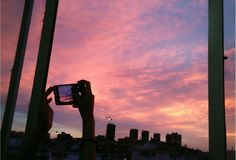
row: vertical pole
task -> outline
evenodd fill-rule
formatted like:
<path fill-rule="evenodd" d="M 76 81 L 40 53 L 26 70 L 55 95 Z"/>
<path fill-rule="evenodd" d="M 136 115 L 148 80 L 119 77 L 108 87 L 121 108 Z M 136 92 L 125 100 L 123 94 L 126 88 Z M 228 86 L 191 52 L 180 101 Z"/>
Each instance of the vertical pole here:
<path fill-rule="evenodd" d="M 25 0 L 23 15 L 21 23 L 20 33 L 19 34 L 18 41 L 15 58 L 14 63 L 11 74 L 11 76 L 8 93 L 6 103 L 3 119 L 1 129 L 1 160 L 5 160 L 6 156 L 8 143 L 9 139 L 9 136 L 12 125 L 15 108 L 19 87 L 24 59 L 28 36 L 29 29 L 30 25 L 32 12 L 33 8 L 34 0 Z"/>
<path fill-rule="evenodd" d="M 33 130 L 37 127 L 38 112 L 40 107 L 40 103 L 42 98 L 42 96 L 45 91 L 46 84 L 50 59 L 52 46 L 53 42 L 53 38 L 54 32 L 57 13 L 58 3 L 59 0 L 47 0 L 46 2 L 46 6 L 41 37 L 38 55 L 37 62 L 34 79 L 32 92 L 30 102 L 27 120 L 26 129 L 26 134 L 30 133 Z"/>
<path fill-rule="evenodd" d="M 208 73 L 209 107 L 209 152 L 210 160 L 226 160 L 226 137 L 225 114 L 225 108 L 224 85 L 224 47 L 223 16 L 223 0 L 209 0 L 209 22 L 208 53 Z"/>

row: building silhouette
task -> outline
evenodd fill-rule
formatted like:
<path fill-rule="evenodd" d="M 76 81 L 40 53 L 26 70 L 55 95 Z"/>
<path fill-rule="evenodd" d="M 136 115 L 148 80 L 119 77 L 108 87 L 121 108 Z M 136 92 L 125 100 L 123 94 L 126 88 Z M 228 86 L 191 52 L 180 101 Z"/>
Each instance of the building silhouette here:
<path fill-rule="evenodd" d="M 209 160 L 207 153 L 199 150 L 195 150 L 187 147 L 164 142 L 150 143 L 133 143 L 134 141 L 128 137 L 120 138 L 116 141 L 112 141 L 106 140 L 106 136 L 102 135 L 97 135 L 96 138 L 97 142 L 96 149 L 97 154 L 97 158 L 102 159 L 114 159 L 118 160 L 131 159 L 137 160 L 138 159 L 162 159 L 169 160 L 176 159 L 199 160 Z M 73 138 L 69 133 L 61 132 L 57 138 L 50 139 L 49 141 L 41 141 L 41 143 L 35 152 L 35 159 L 78 159 L 81 152 L 81 146 L 83 139 L 81 138 Z M 16 154 L 19 150 L 21 146 L 22 141 L 24 137 L 24 132 L 16 132 L 12 131 L 10 137 L 10 142 L 8 148 L 8 153 L 9 159 L 17 159 L 18 154 Z M 234 160 L 235 155 L 233 150 L 228 152 L 228 160 Z M 155 132 L 151 141 L 155 138 L 158 139 L 159 133 L 155 134 Z M 148 131 L 145 131 L 144 135 L 148 133 Z M 114 128 L 114 125 L 108 125 L 111 126 Z"/>
<path fill-rule="evenodd" d="M 111 123 L 109 123 L 107 124 L 106 135 L 106 139 L 110 141 L 114 141 L 115 135 L 115 131 L 116 125 Z"/>
<path fill-rule="evenodd" d="M 147 143 L 149 140 L 149 131 L 143 130 L 142 131 L 141 136 L 141 140 L 143 143 Z"/>
<path fill-rule="evenodd" d="M 166 143 L 177 145 L 181 146 L 182 142 L 181 143 L 182 139 L 182 136 L 176 132 L 175 133 L 167 134 L 166 135 Z"/>
<path fill-rule="evenodd" d="M 129 138 L 133 140 L 136 140 L 137 142 L 138 138 L 138 129 L 132 129 L 134 128 L 130 129 L 130 131 Z"/>
<path fill-rule="evenodd" d="M 154 133 L 153 136 L 153 140 L 157 142 L 160 142 L 161 137 L 160 133 Z"/>

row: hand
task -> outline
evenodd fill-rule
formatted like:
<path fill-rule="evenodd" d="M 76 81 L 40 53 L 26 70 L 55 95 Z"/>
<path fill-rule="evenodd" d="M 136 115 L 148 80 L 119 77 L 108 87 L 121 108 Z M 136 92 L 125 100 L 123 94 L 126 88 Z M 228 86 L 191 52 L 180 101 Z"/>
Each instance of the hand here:
<path fill-rule="evenodd" d="M 80 80 L 82 81 L 78 81 L 77 83 L 82 85 L 85 86 L 84 94 L 83 96 L 77 95 L 76 99 L 77 103 L 73 105 L 74 108 L 78 108 L 80 113 L 83 120 L 93 120 L 94 118 L 93 112 L 94 106 L 94 95 L 92 93 L 91 89 L 90 82 L 85 80 Z"/>
<path fill-rule="evenodd" d="M 49 98 L 48 97 L 53 90 L 53 87 L 51 87 L 47 89 L 42 98 L 40 107 L 39 109 L 37 126 L 36 130 L 33 130 L 27 134 L 22 142 L 21 147 L 19 147 L 19 151 L 17 157 L 18 160 L 33 159 L 34 153 L 37 147 L 40 143 L 41 138 L 43 137 L 45 133 L 47 133 L 52 126 L 53 116 L 53 111 L 49 105 L 49 104 L 52 100 L 52 98 L 47 99 Z"/>
<path fill-rule="evenodd" d="M 53 89 L 53 87 L 49 87 L 45 92 L 42 98 L 41 105 L 39 110 L 38 127 L 37 131 L 41 133 L 46 133 L 51 129 L 53 120 L 53 111 L 49 104 L 52 100 L 52 98 L 48 98 L 48 96 L 52 93 Z"/>

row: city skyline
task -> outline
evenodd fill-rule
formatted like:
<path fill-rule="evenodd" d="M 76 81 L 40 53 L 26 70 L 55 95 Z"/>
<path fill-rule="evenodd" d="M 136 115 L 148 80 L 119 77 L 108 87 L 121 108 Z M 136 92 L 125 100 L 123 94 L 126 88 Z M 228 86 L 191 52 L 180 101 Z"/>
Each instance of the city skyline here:
<path fill-rule="evenodd" d="M 189 159 L 195 159 L 208 160 L 208 152 L 204 152 L 198 149 L 189 148 L 189 146 L 185 145 L 181 146 L 181 139 L 177 138 L 182 136 L 177 133 L 166 134 L 166 142 L 160 141 L 158 132 L 156 137 L 151 139 L 146 142 L 145 143 L 145 139 L 136 140 L 131 137 L 124 137 L 117 140 L 110 139 L 109 135 L 100 135 L 96 136 L 97 152 L 97 157 L 104 159 L 108 158 L 125 159 L 131 159 L 148 158 L 150 157 L 160 159 L 163 157 L 166 159 L 173 159 L 173 157 L 183 157 Z M 50 134 L 44 137 L 42 142 L 40 146 L 35 152 L 38 157 L 52 157 L 52 159 L 56 158 L 78 158 L 81 151 L 82 138 L 77 138 L 70 135 L 69 133 L 62 132 L 57 134 L 57 137 L 53 138 L 50 138 Z M 19 149 L 19 143 L 22 139 L 24 137 L 24 133 L 22 132 L 11 131 L 10 138 L 13 142 L 9 147 L 9 156 L 13 157 L 16 155 L 14 151 Z M 233 150 L 228 151 L 233 157 Z M 109 128 L 109 123 L 106 127 Z"/>
<path fill-rule="evenodd" d="M 119 139 L 122 139 L 127 138 L 133 141 L 133 143 L 141 142 L 142 143 L 148 143 L 152 141 L 153 139 L 157 141 L 155 142 L 163 142 L 175 144 L 175 141 L 174 143 L 170 140 L 177 138 L 172 135 L 177 135 L 181 136 L 180 141 L 178 144 L 178 146 L 186 147 L 188 145 L 180 143 L 183 141 L 182 140 L 182 135 L 174 131 L 170 132 L 172 133 L 167 133 L 167 134 L 163 136 L 159 133 L 155 132 L 151 135 L 149 134 L 150 132 L 146 130 L 142 130 L 142 128 L 139 133 L 139 129 L 134 128 L 130 128 L 129 132 L 130 134 L 131 130 L 135 130 L 137 131 L 136 136 L 138 137 L 132 137 L 132 134 L 127 135 L 127 136 L 116 138 L 116 128 L 115 130 L 116 125 L 112 123 L 107 123 L 107 125 L 105 129 L 104 127 L 104 132 L 106 128 L 106 133 L 103 135 L 95 135 L 95 137 L 99 137 L 103 136 L 107 141 L 119 141 Z M 49 139 L 53 139 L 58 138 L 58 135 L 64 134 L 69 136 L 75 139 L 79 139 L 82 137 L 73 137 L 70 133 L 64 132 L 63 130 L 61 131 L 56 131 L 56 136 L 51 137 L 51 135 L 49 131 L 48 134 Z M 15 133 L 19 133 L 20 135 L 24 135 L 25 133 L 21 131 L 17 131 L 13 130 L 11 132 Z M 164 136 L 164 140 L 159 139 Z M 200 148 L 194 148 L 198 150 Z"/>
<path fill-rule="evenodd" d="M 183 135 L 183 144 L 204 150 L 208 150 L 208 122 L 207 81 L 207 2 L 203 0 L 195 1 L 149 1 L 125 2 L 127 1 L 111 2 L 102 1 L 101 3 L 69 0 L 65 2 L 60 0 L 47 86 L 66 83 L 74 83 L 78 80 L 85 79 L 91 81 L 92 89 L 95 96 L 96 135 L 105 134 L 103 129 L 107 122 L 107 117 L 111 117 L 119 130 L 117 138 L 129 134 L 129 128 L 141 128 L 152 133 L 157 132 L 163 135 L 174 130 Z M 15 115 L 12 129 L 19 130 L 24 130 L 27 110 L 33 79 L 35 63 L 40 35 L 41 26 L 43 17 L 44 3 L 40 2 L 35 2 L 26 56 Z M 1 78 L 1 107 L 4 107 L 7 94 L 10 72 L 13 63 L 24 0 L 19 1 L 3 1 L 2 28 L 2 36 L 7 37 L 2 41 Z M 234 81 L 234 64 L 235 54 L 233 22 L 231 22 L 233 13 L 225 13 L 226 28 L 225 33 L 225 54 L 228 58 L 225 63 L 226 97 L 226 119 L 227 125 L 228 147 L 234 146 L 235 136 Z M 54 110 L 54 123 L 50 133 L 54 134 L 62 129 L 74 136 L 81 136 L 81 118 L 74 108 L 67 106 L 57 106 L 52 102 L 52 106 Z M 225 7 L 232 12 L 232 0 L 227 0 Z"/>

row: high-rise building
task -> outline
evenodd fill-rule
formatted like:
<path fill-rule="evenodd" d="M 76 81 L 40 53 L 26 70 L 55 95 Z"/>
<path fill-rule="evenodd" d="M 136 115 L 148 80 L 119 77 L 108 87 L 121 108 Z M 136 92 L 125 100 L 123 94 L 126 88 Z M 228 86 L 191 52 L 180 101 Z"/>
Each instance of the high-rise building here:
<path fill-rule="evenodd" d="M 134 128 L 130 129 L 130 131 L 129 138 L 133 140 L 136 140 L 137 142 L 138 138 L 138 129 L 132 129 Z"/>
<path fill-rule="evenodd" d="M 160 133 L 154 133 L 153 135 L 153 139 L 154 141 L 158 141 L 159 142 L 161 137 Z"/>
<path fill-rule="evenodd" d="M 143 143 L 147 143 L 149 140 L 149 131 L 143 130 L 142 129 L 141 139 Z"/>
<path fill-rule="evenodd" d="M 110 141 L 114 141 L 115 135 L 115 131 L 116 125 L 111 123 L 109 123 L 107 124 L 106 135 L 106 139 Z"/>
<path fill-rule="evenodd" d="M 175 133 L 167 134 L 166 135 L 166 142 L 171 144 L 180 145 L 181 147 L 182 136 L 176 132 Z"/>

